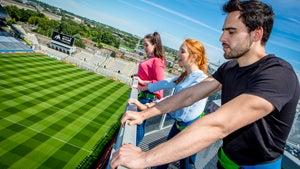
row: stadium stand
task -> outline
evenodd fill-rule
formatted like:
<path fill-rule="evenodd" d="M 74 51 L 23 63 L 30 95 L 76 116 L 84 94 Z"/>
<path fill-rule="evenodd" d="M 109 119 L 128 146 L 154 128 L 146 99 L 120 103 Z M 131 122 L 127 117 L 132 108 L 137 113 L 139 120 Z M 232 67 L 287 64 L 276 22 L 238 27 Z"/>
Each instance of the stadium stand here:
<path fill-rule="evenodd" d="M 0 53 L 20 52 L 33 52 L 33 50 L 28 46 L 24 43 L 24 44 L 13 37 L 7 32 L 4 29 L 0 28 Z M 6 26 L 6 19 L 10 17 L 9 16 L 1 5 L 0 6 L 0 25 L 1 27 Z"/>

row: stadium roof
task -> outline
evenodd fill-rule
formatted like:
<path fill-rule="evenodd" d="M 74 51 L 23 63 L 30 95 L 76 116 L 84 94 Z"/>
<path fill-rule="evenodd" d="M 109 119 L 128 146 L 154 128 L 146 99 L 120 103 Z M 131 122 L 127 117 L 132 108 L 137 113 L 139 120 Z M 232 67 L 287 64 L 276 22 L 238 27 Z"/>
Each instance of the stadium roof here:
<path fill-rule="evenodd" d="M 22 43 L 13 37 L 11 35 L 1 28 L 0 29 L 0 53 L 17 52 L 34 52 L 30 47 L 25 44 Z"/>
<path fill-rule="evenodd" d="M 0 6 L 0 19 L 2 20 L 6 20 L 4 19 L 9 18 L 9 16 L 1 5 Z"/>

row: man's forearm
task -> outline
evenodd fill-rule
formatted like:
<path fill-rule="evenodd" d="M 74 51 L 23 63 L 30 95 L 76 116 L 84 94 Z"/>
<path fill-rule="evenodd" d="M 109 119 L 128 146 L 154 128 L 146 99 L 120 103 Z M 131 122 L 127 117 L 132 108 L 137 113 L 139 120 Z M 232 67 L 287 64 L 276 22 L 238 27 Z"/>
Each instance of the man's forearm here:
<path fill-rule="evenodd" d="M 160 102 L 155 106 L 158 109 L 163 113 L 161 114 L 172 112 L 181 108 L 186 107 L 191 105 L 197 101 L 203 98 L 204 98 L 200 93 L 194 92 L 198 90 L 196 86 L 195 84 L 195 86 L 185 89 L 177 93 L 172 96 L 167 98 Z M 198 94 L 198 96 L 195 95 Z"/>
<path fill-rule="evenodd" d="M 222 126 L 220 125 L 216 125 L 213 119 L 215 119 L 210 115 L 208 115 L 212 117 L 205 117 L 196 121 L 190 126 L 189 126 L 170 140 L 157 146 L 149 151 L 145 152 L 145 167 L 155 166 L 164 164 L 181 159 L 196 153 L 202 150 L 215 142 L 220 139 L 223 134 L 221 128 L 213 126 Z"/>
<path fill-rule="evenodd" d="M 220 89 L 220 83 L 213 78 L 209 77 L 205 79 L 200 83 L 191 87 L 185 89 L 165 99 L 157 104 L 153 107 L 149 109 L 142 111 L 140 115 L 142 116 L 143 120 L 148 119 L 152 117 L 167 113 L 172 112 L 181 108 L 186 107 L 191 105 L 197 101 L 207 97 L 210 94 Z"/>

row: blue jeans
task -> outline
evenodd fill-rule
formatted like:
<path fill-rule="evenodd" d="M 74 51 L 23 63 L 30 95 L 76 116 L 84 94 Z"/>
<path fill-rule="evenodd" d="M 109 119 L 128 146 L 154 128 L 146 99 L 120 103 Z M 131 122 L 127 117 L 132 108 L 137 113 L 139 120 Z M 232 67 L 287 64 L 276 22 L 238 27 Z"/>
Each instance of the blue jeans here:
<path fill-rule="evenodd" d="M 146 122 L 148 121 L 144 120 L 140 125 L 137 125 L 137 129 L 136 142 L 136 146 L 140 146 L 139 145 L 142 141 L 145 133 L 146 131 Z M 150 102 L 154 101 L 154 99 L 148 98 L 140 98 L 139 101 L 143 104 L 150 103 Z"/>
<path fill-rule="evenodd" d="M 142 141 L 145 133 L 146 127 L 146 120 L 145 120 L 141 123 L 143 124 L 137 125 L 137 131 L 136 142 L 136 146 L 140 146 L 139 145 Z"/>
<path fill-rule="evenodd" d="M 194 154 L 186 158 L 180 160 L 180 169 L 193 169 L 197 168 L 195 167 L 196 155 L 198 154 Z M 167 140 L 169 140 L 180 132 L 181 131 L 177 128 L 175 123 L 174 123 L 171 129 L 167 138 Z M 155 167 L 155 169 L 166 169 L 168 168 L 168 164 L 164 164 L 166 165 L 163 165 Z"/>

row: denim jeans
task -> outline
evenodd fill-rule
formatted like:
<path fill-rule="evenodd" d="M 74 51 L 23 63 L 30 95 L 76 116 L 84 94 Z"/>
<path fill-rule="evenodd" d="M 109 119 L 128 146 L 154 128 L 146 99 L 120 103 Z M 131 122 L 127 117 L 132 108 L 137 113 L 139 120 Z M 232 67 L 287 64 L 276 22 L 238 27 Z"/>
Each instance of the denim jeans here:
<path fill-rule="evenodd" d="M 195 167 L 196 155 L 198 154 L 193 154 L 193 155 L 186 158 L 180 160 L 180 169 L 193 169 L 197 168 Z M 175 123 L 174 123 L 171 129 L 167 138 L 167 140 L 169 140 L 180 132 L 181 131 L 177 128 Z M 166 169 L 168 168 L 168 164 L 164 164 L 166 165 L 163 165 L 155 167 L 155 169 Z"/>
<path fill-rule="evenodd" d="M 139 145 L 142 141 L 145 133 L 146 131 L 146 122 L 148 121 L 144 120 L 140 125 L 137 125 L 137 129 L 136 142 L 136 146 L 140 146 Z M 150 103 L 150 102 L 154 101 L 154 99 L 148 98 L 140 98 L 139 101 L 143 104 Z"/>

